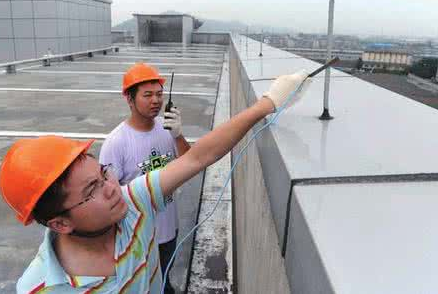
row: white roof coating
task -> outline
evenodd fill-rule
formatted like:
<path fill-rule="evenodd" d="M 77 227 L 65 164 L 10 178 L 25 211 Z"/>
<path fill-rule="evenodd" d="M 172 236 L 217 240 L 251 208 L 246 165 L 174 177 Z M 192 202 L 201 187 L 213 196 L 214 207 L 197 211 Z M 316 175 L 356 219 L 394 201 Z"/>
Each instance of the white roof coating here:
<path fill-rule="evenodd" d="M 430 181 L 438 178 L 438 137 L 434 132 L 438 127 L 438 114 L 436 110 L 393 92 L 333 69 L 330 90 L 330 113 L 335 119 L 328 121 L 318 120 L 323 108 L 324 86 L 324 72 L 315 77 L 300 103 L 282 114 L 276 124 L 263 134 L 263 140 L 257 141 L 274 220 L 285 260 L 287 275 L 295 293 L 377 294 L 438 293 L 438 284 L 435 274 L 438 269 L 438 231 L 436 210 L 438 206 L 438 181 Z M 249 42 L 247 54 L 245 37 L 233 36 L 233 44 L 241 60 L 240 65 L 242 83 L 250 103 L 264 94 L 272 82 L 269 78 L 305 69 L 310 72 L 317 67 L 317 63 L 263 45 L 263 57 L 256 59 L 260 46 L 257 42 Z"/>
<path fill-rule="evenodd" d="M 438 148 L 438 138 L 433 131 L 438 128 L 438 114 L 436 110 L 395 93 L 355 78 L 331 79 L 330 112 L 335 118 L 330 121 L 322 121 L 317 118 L 322 112 L 324 79 L 315 79 L 301 101 L 279 118 L 278 123 L 270 128 L 293 179 L 350 176 L 387 175 L 426 173 L 434 173 L 438 171 L 438 158 L 435 153 Z M 270 81 L 252 82 L 256 96 L 260 97 L 269 87 Z"/>
<path fill-rule="evenodd" d="M 406 183 L 355 184 L 345 185 L 295 186 L 294 191 L 299 207 L 305 218 L 311 236 L 326 270 L 334 293 L 343 294 L 351 293 L 360 294 L 383 293 L 387 294 L 418 293 L 438 293 L 438 281 L 435 276 L 438 269 L 438 228 L 436 224 L 436 210 L 438 206 L 438 182 L 411 182 Z"/>

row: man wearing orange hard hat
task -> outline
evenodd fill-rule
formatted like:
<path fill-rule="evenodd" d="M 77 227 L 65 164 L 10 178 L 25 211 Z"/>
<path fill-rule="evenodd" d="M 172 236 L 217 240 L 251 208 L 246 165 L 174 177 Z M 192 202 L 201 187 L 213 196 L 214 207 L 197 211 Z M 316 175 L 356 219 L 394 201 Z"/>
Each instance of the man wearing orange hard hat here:
<path fill-rule="evenodd" d="M 162 281 L 156 236 L 156 215 L 166 207 L 166 195 L 171 195 L 176 188 L 205 168 L 218 160 L 233 148 L 253 125 L 283 105 L 289 94 L 294 91 L 296 96 L 304 88 L 299 86 L 307 79 L 306 73 L 278 77 L 272 84 L 268 92 L 253 105 L 198 140 L 188 152 L 167 164 L 164 168 L 152 171 L 135 179 L 126 186 L 121 187 L 110 165 L 101 165 L 87 151 L 93 141 L 82 142 L 55 136 L 40 137 L 35 139 L 21 139 L 14 143 L 5 156 L 0 171 L 0 187 L 3 198 L 15 212 L 18 220 L 26 225 L 35 220 L 47 227 L 44 240 L 36 256 L 17 283 L 17 293 L 159 293 Z"/>
<path fill-rule="evenodd" d="M 163 87 L 166 81 L 153 66 L 143 63 L 138 63 L 128 69 L 123 78 L 122 91 L 131 111 L 129 118 L 122 122 L 108 135 L 100 151 L 99 161 L 103 164 L 111 164 L 115 170 L 120 184 L 124 186 L 137 177 L 157 169 L 161 169 L 171 161 L 187 152 L 191 148 L 182 134 L 181 112 L 175 107 L 169 107 L 164 113 L 164 119 L 158 115 L 163 105 Z M 157 214 L 157 228 L 156 239 L 159 245 L 159 251 L 161 270 L 163 275 L 176 248 L 178 229 L 177 207 L 172 194 L 165 195 L 167 200 L 165 209 Z M 169 276 L 167 275 L 164 294 L 174 294 L 175 292 L 170 282 Z"/>

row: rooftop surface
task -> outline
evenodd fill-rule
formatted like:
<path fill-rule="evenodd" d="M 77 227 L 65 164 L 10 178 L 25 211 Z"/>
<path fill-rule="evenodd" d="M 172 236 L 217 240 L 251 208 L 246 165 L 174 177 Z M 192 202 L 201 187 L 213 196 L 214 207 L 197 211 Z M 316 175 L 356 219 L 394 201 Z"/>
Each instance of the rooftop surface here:
<path fill-rule="evenodd" d="M 126 48 L 117 53 L 77 58 L 72 62 L 53 63 L 46 68 L 38 64 L 20 67 L 16 74 L 0 74 L 0 111 L 1 115 L 0 138 L 0 163 L 7 150 L 17 138 L 9 136 L 5 131 L 25 132 L 19 135 L 24 137 L 31 134 L 26 132 L 53 132 L 57 133 L 72 132 L 82 134 L 86 137 L 101 137 L 109 132 L 128 116 L 129 109 L 120 92 L 122 77 L 127 68 L 137 62 L 143 61 L 155 65 L 164 76 L 169 77 L 172 71 L 175 72 L 172 99 L 175 105 L 182 111 L 183 131 L 186 137 L 195 140 L 210 130 L 212 123 L 222 66 L 226 47 L 220 46 L 198 46 L 185 47 L 173 46 L 157 46 L 138 49 Z M 2 229 L 2 238 L 0 242 L 0 293 L 15 293 L 15 283 L 34 256 L 42 240 L 43 228 L 35 224 L 25 228 L 16 221 L 12 212 L 3 201 L 0 201 L 0 225 Z M 203 172 L 183 186 L 177 193 L 180 227 L 179 236 L 182 237 L 196 222 L 202 185 Z M 180 293 L 185 290 L 193 239 L 189 238 L 177 259 L 171 278 Z M 98 140 L 90 151 L 97 156 L 103 140 Z M 165 87 L 166 92 L 169 82 Z"/>
<path fill-rule="evenodd" d="M 421 88 L 414 84 L 409 82 L 407 76 L 403 75 L 388 74 L 382 73 L 375 73 L 371 74 L 367 73 L 355 73 L 354 75 L 361 79 L 399 94 L 432 107 L 438 110 L 438 91 L 431 91 Z"/>

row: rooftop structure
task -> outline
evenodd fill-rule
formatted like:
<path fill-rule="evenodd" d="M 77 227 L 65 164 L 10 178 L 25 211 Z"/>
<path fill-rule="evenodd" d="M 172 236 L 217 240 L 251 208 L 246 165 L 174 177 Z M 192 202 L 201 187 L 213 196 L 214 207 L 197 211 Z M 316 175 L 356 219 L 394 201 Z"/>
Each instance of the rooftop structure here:
<path fill-rule="evenodd" d="M 0 1 L 0 63 L 29 59 L 39 58 L 49 54 L 62 54 L 104 48 L 111 46 L 111 1 L 107 0 L 60 1 L 37 1 Z"/>
<path fill-rule="evenodd" d="M 201 24 L 194 17 L 186 14 L 164 14 L 160 15 L 142 14 L 134 14 L 136 28 L 134 32 L 134 41 L 137 46 L 144 46 L 153 43 L 158 43 L 162 42 L 173 43 L 188 44 L 192 43 L 192 32 Z"/>

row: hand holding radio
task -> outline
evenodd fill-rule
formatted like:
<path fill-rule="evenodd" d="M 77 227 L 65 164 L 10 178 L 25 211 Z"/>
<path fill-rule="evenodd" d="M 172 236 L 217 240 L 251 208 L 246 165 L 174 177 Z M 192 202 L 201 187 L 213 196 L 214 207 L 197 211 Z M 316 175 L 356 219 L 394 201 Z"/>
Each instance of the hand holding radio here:
<path fill-rule="evenodd" d="M 181 113 L 176 107 L 172 107 L 169 111 L 164 112 L 164 121 L 163 126 L 164 128 L 169 130 L 173 138 L 175 138 L 179 137 L 182 133 L 182 126 Z"/>

